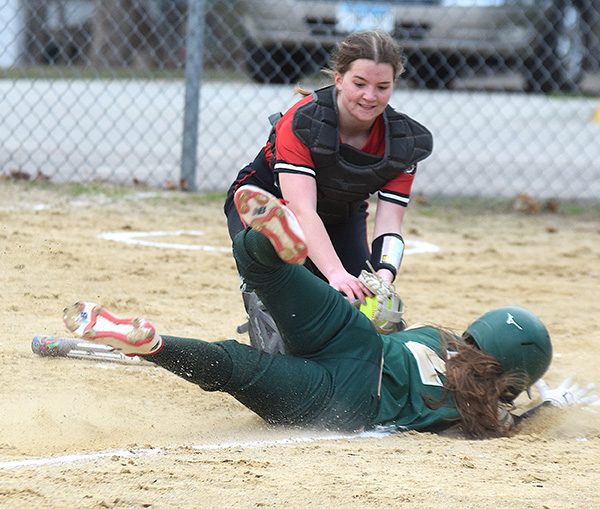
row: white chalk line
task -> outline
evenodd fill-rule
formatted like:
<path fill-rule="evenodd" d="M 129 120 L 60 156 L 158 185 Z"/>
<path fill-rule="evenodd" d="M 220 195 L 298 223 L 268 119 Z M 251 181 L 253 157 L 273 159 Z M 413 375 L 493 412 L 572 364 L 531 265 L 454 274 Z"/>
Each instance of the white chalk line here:
<path fill-rule="evenodd" d="M 168 242 L 162 242 L 154 240 L 147 240 L 163 237 L 170 237 L 185 236 L 200 237 L 206 234 L 200 230 L 176 230 L 172 231 L 105 232 L 98 234 L 98 238 L 111 241 L 119 242 L 131 245 L 136 245 L 166 249 L 171 249 L 227 253 L 231 252 L 231 247 L 222 247 L 200 244 L 187 244 Z M 407 255 L 416 254 L 433 253 L 441 251 L 439 246 L 428 242 L 417 240 L 407 240 L 405 254 Z"/>
<path fill-rule="evenodd" d="M 142 448 L 138 449 L 130 449 L 110 450 L 86 453 L 80 453 L 58 456 L 31 458 L 19 460 L 12 460 L 0 461 L 0 470 L 7 470 L 31 467 L 35 468 L 53 465 L 61 465 L 93 461 L 106 458 L 134 458 L 165 454 L 167 452 L 160 448 Z M 251 449 L 303 444 L 317 442 L 341 440 L 348 440 L 362 438 L 382 438 L 389 435 L 384 429 L 350 434 L 314 435 L 267 440 L 251 441 L 231 441 L 222 443 L 194 445 L 192 449 L 201 451 L 235 449 Z"/>
<path fill-rule="evenodd" d="M 317 435 L 311 435 L 295 437 L 288 437 L 279 439 L 252 441 L 234 441 L 215 444 L 205 444 L 192 446 L 192 449 L 199 450 L 213 450 L 234 449 L 238 448 L 243 449 L 251 449 L 262 448 L 285 445 L 293 445 L 317 442 L 343 440 L 348 440 L 360 438 L 382 438 L 389 435 L 389 431 L 379 430 L 372 430 L 359 433 L 345 434 Z"/>
<path fill-rule="evenodd" d="M 22 460 L 9 460 L 0 462 L 0 470 L 5 470 L 30 467 L 37 467 L 51 465 L 61 465 L 78 462 L 91 461 L 108 457 L 118 457 L 127 458 L 160 454 L 163 450 L 157 449 L 116 450 L 74 454 L 60 456 L 33 458 Z"/>

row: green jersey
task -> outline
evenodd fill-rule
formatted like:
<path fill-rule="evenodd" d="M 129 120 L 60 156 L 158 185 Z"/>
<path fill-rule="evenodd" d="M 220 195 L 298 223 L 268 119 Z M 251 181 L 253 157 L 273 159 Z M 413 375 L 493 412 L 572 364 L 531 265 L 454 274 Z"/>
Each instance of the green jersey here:
<path fill-rule="evenodd" d="M 400 429 L 429 430 L 444 428 L 458 421 L 460 417 L 451 394 L 446 392 L 443 387 L 445 376 L 445 360 L 441 355 L 441 341 L 440 332 L 436 327 L 426 326 L 399 332 L 391 335 L 383 336 L 383 367 L 379 407 L 373 423 L 384 425 L 393 425 Z"/>

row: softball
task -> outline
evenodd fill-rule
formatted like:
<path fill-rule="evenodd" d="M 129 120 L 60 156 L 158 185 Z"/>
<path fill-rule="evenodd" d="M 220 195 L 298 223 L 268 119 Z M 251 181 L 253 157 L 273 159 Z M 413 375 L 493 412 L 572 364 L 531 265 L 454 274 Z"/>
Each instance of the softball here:
<path fill-rule="evenodd" d="M 359 309 L 369 320 L 373 319 L 377 306 L 377 300 L 375 296 L 371 296 L 365 298 L 365 303 L 361 303 Z"/>

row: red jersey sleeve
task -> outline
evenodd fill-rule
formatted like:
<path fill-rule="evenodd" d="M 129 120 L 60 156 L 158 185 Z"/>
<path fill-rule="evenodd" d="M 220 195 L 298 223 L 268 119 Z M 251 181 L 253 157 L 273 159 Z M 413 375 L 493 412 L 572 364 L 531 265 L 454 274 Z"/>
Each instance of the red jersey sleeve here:
<path fill-rule="evenodd" d="M 406 207 L 410 200 L 410 195 L 417 167 L 416 162 L 410 169 L 390 181 L 388 181 L 378 193 L 379 199 L 397 204 Z"/>

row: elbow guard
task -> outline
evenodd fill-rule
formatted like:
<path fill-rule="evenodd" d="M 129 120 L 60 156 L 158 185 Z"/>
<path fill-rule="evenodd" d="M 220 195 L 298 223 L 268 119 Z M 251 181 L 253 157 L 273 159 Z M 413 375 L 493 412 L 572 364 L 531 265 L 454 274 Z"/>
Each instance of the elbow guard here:
<path fill-rule="evenodd" d="M 383 268 L 392 272 L 395 278 L 399 270 L 403 257 L 405 245 L 404 241 L 401 235 L 394 233 L 386 233 L 373 240 L 371 248 L 371 263 L 375 271 Z"/>

